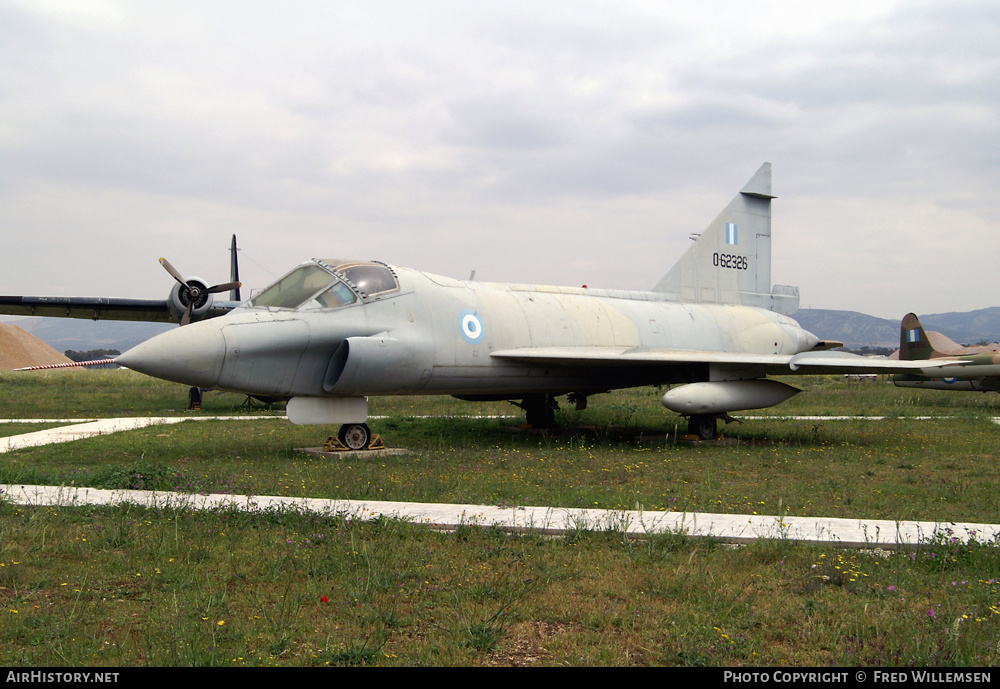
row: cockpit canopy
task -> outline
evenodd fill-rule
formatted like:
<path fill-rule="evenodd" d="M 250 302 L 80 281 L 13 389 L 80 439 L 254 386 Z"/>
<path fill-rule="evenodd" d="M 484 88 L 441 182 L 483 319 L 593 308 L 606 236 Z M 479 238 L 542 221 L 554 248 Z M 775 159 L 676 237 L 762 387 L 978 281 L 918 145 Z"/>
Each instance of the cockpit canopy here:
<path fill-rule="evenodd" d="M 399 289 L 397 278 L 389 267 L 380 263 L 342 260 L 338 259 L 314 259 L 310 262 L 301 265 L 268 287 L 250 301 L 248 306 L 293 309 L 313 309 L 342 307 L 363 300 L 381 297 Z"/>

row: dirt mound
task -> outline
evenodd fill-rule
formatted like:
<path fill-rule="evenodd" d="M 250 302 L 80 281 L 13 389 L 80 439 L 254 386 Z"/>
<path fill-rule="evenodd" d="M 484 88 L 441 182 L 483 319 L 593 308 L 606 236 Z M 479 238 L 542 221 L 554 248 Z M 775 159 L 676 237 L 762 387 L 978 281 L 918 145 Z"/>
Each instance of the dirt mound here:
<path fill-rule="evenodd" d="M 51 347 L 22 329 L 8 324 L 0 324 L 0 370 L 7 370 L 30 366 L 69 362 L 69 359 Z"/>

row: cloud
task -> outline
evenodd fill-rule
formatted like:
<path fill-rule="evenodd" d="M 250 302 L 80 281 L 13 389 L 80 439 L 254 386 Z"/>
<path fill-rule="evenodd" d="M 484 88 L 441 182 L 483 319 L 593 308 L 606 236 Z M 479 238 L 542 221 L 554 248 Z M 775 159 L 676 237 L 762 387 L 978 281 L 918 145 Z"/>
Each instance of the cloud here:
<path fill-rule="evenodd" d="M 819 7 L 787 2 L 620 3 L 294 2 L 279 7 L 269 3 L 107 2 L 101 4 L 0 3 L 0 157 L 0 222 L 13 239 L 0 262 L 0 291 L 157 296 L 169 286 L 152 263 L 159 254 L 208 278 L 224 271 L 229 233 L 238 232 L 246 255 L 256 254 L 269 269 L 245 277 L 262 283 L 312 254 L 375 257 L 464 277 L 473 266 L 492 279 L 644 288 L 654 284 L 685 247 L 688 232 L 699 231 L 765 159 L 775 164 L 775 280 L 801 283 L 804 303 L 828 308 L 867 308 L 887 317 L 903 308 L 934 312 L 994 305 L 987 271 L 967 270 L 960 255 L 972 245 L 980 256 L 1000 255 L 997 206 L 1000 63 L 993 44 L 1000 17 L 994 2 L 851 2 Z M 961 287 L 943 290 L 904 277 L 912 267 Z"/>

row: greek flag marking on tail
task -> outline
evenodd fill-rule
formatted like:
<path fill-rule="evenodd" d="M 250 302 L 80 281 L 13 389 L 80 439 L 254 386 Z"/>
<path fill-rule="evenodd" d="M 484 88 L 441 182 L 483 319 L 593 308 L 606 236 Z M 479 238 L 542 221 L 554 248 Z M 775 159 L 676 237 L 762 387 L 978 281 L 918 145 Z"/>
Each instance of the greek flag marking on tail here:
<path fill-rule="evenodd" d="M 726 227 L 726 243 L 730 245 L 738 245 L 738 229 L 737 224 L 733 223 L 728 223 Z"/>
<path fill-rule="evenodd" d="M 906 331 L 906 339 L 908 343 L 912 343 L 919 342 L 919 329 L 912 329 Z"/>

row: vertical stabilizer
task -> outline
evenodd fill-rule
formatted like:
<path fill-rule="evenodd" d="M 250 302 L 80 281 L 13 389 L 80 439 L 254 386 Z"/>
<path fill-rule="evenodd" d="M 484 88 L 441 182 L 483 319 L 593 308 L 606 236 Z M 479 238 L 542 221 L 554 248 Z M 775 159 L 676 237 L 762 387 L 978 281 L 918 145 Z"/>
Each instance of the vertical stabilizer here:
<path fill-rule="evenodd" d="M 230 301 L 242 302 L 241 296 L 239 273 L 237 250 L 238 252 L 236 235 L 233 233 L 231 243 L 231 282 L 237 283 L 236 287 L 230 291 Z"/>
<path fill-rule="evenodd" d="M 911 360 L 926 360 L 934 357 L 936 353 L 927 336 L 917 316 L 910 312 L 902 319 L 901 324 L 899 359 L 904 361 Z"/>
<path fill-rule="evenodd" d="M 680 301 L 756 306 L 788 314 L 798 311 L 798 288 L 786 286 L 771 286 L 771 201 L 774 197 L 771 185 L 771 164 L 765 162 L 737 195 L 695 241 L 680 259 L 655 287 L 654 291 L 668 294 Z"/>

